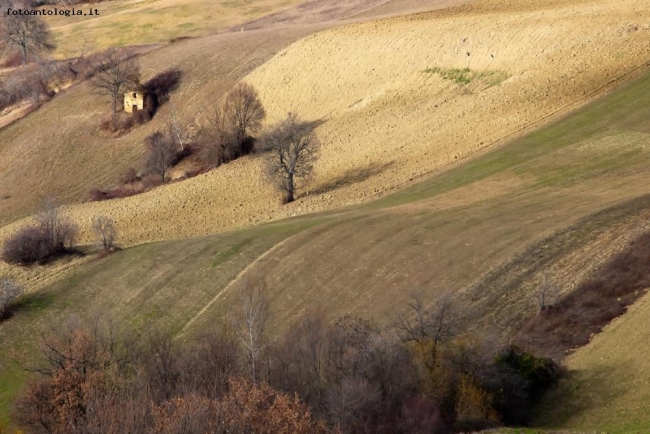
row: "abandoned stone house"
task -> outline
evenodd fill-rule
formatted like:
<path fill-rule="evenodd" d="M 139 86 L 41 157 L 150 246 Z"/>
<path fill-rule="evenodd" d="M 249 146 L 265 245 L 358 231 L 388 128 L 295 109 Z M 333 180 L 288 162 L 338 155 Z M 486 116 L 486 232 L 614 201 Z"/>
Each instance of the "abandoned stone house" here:
<path fill-rule="evenodd" d="M 144 109 L 144 102 L 145 96 L 143 91 L 139 90 L 132 90 L 124 93 L 124 111 L 128 113 L 132 113 L 136 111 Z"/>

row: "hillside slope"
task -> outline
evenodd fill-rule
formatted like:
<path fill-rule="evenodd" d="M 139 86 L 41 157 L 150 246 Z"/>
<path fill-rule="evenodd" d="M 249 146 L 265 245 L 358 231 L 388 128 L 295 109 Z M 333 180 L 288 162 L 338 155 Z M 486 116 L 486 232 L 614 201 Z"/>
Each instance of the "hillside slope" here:
<path fill-rule="evenodd" d="M 90 242 L 89 223 L 98 213 L 112 216 L 122 231 L 122 243 L 128 244 L 211 233 L 301 213 L 331 209 L 376 197 L 490 147 L 587 100 L 606 89 L 609 83 L 643 66 L 648 57 L 647 35 L 650 28 L 650 11 L 635 1 L 600 0 L 596 1 L 506 2 L 487 0 L 459 8 L 342 27 L 304 38 L 246 77 L 259 89 L 272 121 L 292 109 L 307 119 L 324 121 L 318 130 L 324 146 L 314 179 L 302 190 L 302 198 L 291 206 L 279 207 L 276 194 L 261 180 L 261 156 L 245 158 L 201 176 L 133 198 L 74 206 L 69 211 L 83 227 L 83 242 Z M 20 122 L 0 131 L 0 195 L 12 196 L 1 203 L 0 222 L 7 223 L 35 211 L 43 196 L 50 193 L 69 203 L 84 200 L 90 188 L 110 185 L 125 168 L 139 164 L 142 138 L 165 123 L 168 115 L 164 110 L 149 124 L 118 140 L 99 139 L 92 132 L 101 107 L 90 111 L 94 98 L 83 85 Z M 184 120 L 191 121 L 229 86 L 292 41 L 315 30 L 311 27 L 296 26 L 272 32 L 242 32 L 180 42 L 152 52 L 142 59 L 147 78 L 167 68 L 179 67 L 185 75 L 179 91 L 171 99 L 180 105 Z M 0 238 L 14 230 L 15 226 L 0 229 Z M 65 128 L 57 127 L 66 118 Z"/>
<path fill-rule="evenodd" d="M 543 2 L 484 1 L 450 10 L 367 23 L 322 32 L 294 44 L 251 74 L 248 79 L 258 88 L 273 120 L 291 111 L 324 122 L 318 131 L 327 148 L 318 166 L 319 174 L 315 188 L 333 178 L 340 178 L 350 171 L 381 167 L 382 174 L 356 184 L 345 193 L 349 197 L 383 191 L 493 145 L 501 139 L 582 101 L 617 77 L 647 62 L 650 54 L 647 43 L 650 29 L 650 16 L 646 7 L 635 1 L 555 2 L 552 8 Z"/>
<path fill-rule="evenodd" d="M 88 264 L 27 298 L 9 321 L 0 324 L 0 340 L 14 351 L 0 355 L 0 412 L 6 420 L 10 403 L 26 375 L 12 360 L 32 357 L 38 331 L 73 314 L 83 318 L 106 315 L 128 328 L 164 327 L 185 340 L 214 325 L 231 310 L 231 300 L 247 277 L 265 276 L 273 312 L 272 328 L 277 331 L 287 326 L 293 318 L 321 309 L 331 318 L 349 313 L 383 322 L 402 307 L 413 292 L 420 292 L 427 303 L 443 292 L 452 292 L 476 328 L 506 341 L 525 316 L 535 310 L 532 292 L 542 273 L 551 273 L 565 292 L 623 247 L 634 233 L 646 229 L 650 211 L 649 191 L 646 180 L 650 174 L 650 130 L 646 127 L 650 111 L 650 73 L 564 119 L 460 166 L 377 201 L 333 212 L 297 217 L 236 232 L 140 245 Z M 639 414 L 638 426 L 650 427 L 648 416 Z M 600 404 L 596 402 L 587 410 L 597 412 Z M 598 393 L 619 393 L 616 388 Z M 590 364 L 579 367 L 588 372 Z M 44 269 L 56 269 L 58 263 Z"/>
<path fill-rule="evenodd" d="M 128 167 L 141 168 L 144 138 L 169 122 L 169 107 L 163 106 L 152 121 L 117 139 L 101 137 L 97 133 L 100 118 L 109 109 L 109 102 L 93 92 L 87 82 L 63 92 L 29 116 L 0 130 L 0 197 L 9 197 L 0 201 L 0 225 L 34 212 L 48 195 L 56 196 L 62 202 L 79 202 L 87 199 L 91 188 L 102 188 L 114 185 Z M 290 30 L 273 32 L 273 38 L 265 32 L 230 33 L 211 37 L 181 41 L 152 51 L 141 57 L 141 67 L 144 81 L 166 70 L 180 69 L 182 73 L 180 86 L 170 97 L 184 122 L 189 125 L 199 114 L 249 72 L 266 61 L 281 48 L 301 37 L 312 32 L 315 28 L 296 28 Z"/>
<path fill-rule="evenodd" d="M 54 57 L 63 58 L 74 57 L 90 49 L 102 49 L 113 46 L 165 43 L 174 38 L 183 36 L 200 37 L 210 35 L 241 23 L 299 4 L 302 0 L 258 0 L 254 2 L 237 0 L 113 0 L 95 4 L 81 5 L 76 8 L 86 13 L 92 8 L 93 16 L 47 16 L 46 20 L 53 32 L 57 45 Z"/>

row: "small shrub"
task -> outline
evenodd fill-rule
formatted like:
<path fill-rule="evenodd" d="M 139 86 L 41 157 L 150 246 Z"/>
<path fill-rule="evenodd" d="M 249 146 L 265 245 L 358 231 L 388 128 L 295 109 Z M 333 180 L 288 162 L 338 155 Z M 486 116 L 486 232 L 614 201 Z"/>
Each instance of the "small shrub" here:
<path fill-rule="evenodd" d="M 132 125 L 141 125 L 146 123 L 150 121 L 152 118 L 150 111 L 145 108 L 145 109 L 141 110 L 137 110 L 132 113 Z"/>
<path fill-rule="evenodd" d="M 105 116 L 101 119 L 99 128 L 100 132 L 108 133 L 111 136 L 119 136 L 129 131 L 135 124 L 133 116 L 123 112 L 112 113 Z"/>
<path fill-rule="evenodd" d="M 523 351 L 515 346 L 509 346 L 495 357 L 495 364 L 498 370 L 499 381 L 496 386 L 495 407 L 501 415 L 504 423 L 518 425 L 527 424 L 531 416 L 533 405 L 539 401 L 546 391 L 556 384 L 560 376 L 560 368 L 552 359 L 537 357 Z"/>
<path fill-rule="evenodd" d="M 460 85 L 467 85 L 475 81 L 479 81 L 488 87 L 497 86 L 508 78 L 508 74 L 503 71 L 488 70 L 482 71 L 476 71 L 469 68 L 449 68 L 433 67 L 425 70 L 426 73 L 434 74 L 438 74 L 442 79 L 452 81 Z"/>
<path fill-rule="evenodd" d="M 35 224 L 21 229 L 6 241 L 3 250 L 3 259 L 8 263 L 26 265 L 37 263 L 43 264 L 55 257 L 72 251 L 78 234 L 78 228 L 70 219 L 60 216 L 58 207 L 48 203 L 45 208 L 36 218 Z"/>
<path fill-rule="evenodd" d="M 498 425 L 499 418 L 496 412 L 492 406 L 493 398 L 492 394 L 487 391 L 476 381 L 470 375 L 461 375 L 457 386 L 455 408 L 456 428 L 465 431 L 475 431 Z"/>
<path fill-rule="evenodd" d="M 104 191 L 97 188 L 94 188 L 90 190 L 90 200 L 93 201 L 100 201 L 109 199 L 109 195 L 107 191 Z"/>
<path fill-rule="evenodd" d="M 0 320 L 4 319 L 8 311 L 8 306 L 12 303 L 23 294 L 23 288 L 19 285 L 12 279 L 6 277 L 0 277 Z"/>
<path fill-rule="evenodd" d="M 44 233 L 40 228 L 33 226 L 29 226 L 23 228 L 7 240 L 3 249 L 3 258 L 5 262 L 12 264 L 30 264 L 38 262 L 43 263 L 51 253 L 50 245 L 48 247 L 47 239 Z"/>

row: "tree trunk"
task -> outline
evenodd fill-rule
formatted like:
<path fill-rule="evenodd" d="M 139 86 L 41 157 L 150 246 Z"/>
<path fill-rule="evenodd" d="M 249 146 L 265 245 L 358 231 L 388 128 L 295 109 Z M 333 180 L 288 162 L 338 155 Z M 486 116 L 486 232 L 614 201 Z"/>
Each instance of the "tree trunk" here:
<path fill-rule="evenodd" d="M 22 65 L 26 65 L 27 63 L 27 49 L 26 45 L 22 45 L 21 47 L 22 49 Z"/>
<path fill-rule="evenodd" d="M 112 106 L 113 114 L 116 114 L 117 112 L 117 95 L 112 95 Z"/>
<path fill-rule="evenodd" d="M 294 181 L 294 174 L 290 171 L 287 176 L 287 193 L 286 202 L 289 203 L 294 201 L 295 200 L 294 195 L 295 188 Z"/>

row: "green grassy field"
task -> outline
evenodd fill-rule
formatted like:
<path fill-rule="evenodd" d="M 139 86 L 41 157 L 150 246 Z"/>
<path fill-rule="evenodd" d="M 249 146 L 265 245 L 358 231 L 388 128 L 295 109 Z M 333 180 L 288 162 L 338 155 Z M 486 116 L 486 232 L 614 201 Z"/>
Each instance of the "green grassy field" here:
<path fill-rule="evenodd" d="M 643 226 L 638 224 L 650 215 L 650 206 L 645 198 L 650 167 L 650 133 L 646 119 L 650 118 L 650 75 L 646 75 L 576 113 L 512 143 L 375 202 L 318 215 L 298 217 L 245 230 L 210 236 L 139 245 L 92 263 L 27 298 L 11 319 L 0 324 L 0 343 L 11 350 L 0 353 L 0 423 L 8 425 L 12 399 L 19 393 L 27 376 L 21 365 L 30 361 L 37 352 L 39 332 L 74 315 L 83 319 L 106 315 L 124 327 L 142 331 L 156 326 L 186 339 L 228 314 L 230 298 L 248 275 L 261 274 L 267 279 L 274 317 L 273 328 L 278 333 L 294 318 L 322 308 L 333 318 L 347 313 L 381 321 L 404 305 L 412 291 L 419 291 L 429 301 L 441 292 L 453 291 L 475 315 L 477 328 L 494 329 L 505 337 L 532 308 L 530 291 L 539 272 L 550 271 L 569 288 L 571 276 L 583 276 L 604 261 L 626 235 Z M 540 263 L 533 261 L 535 249 L 558 242 L 569 232 L 572 239 Z M 522 273 L 506 290 L 499 284 L 488 284 L 496 269 L 507 276 Z M 641 430 L 650 426 L 650 417 L 639 417 L 634 426 Z M 612 432 L 625 432 L 627 425 L 612 425 Z M 575 230 L 592 222 L 597 230 Z M 593 255 L 593 261 L 579 260 L 586 255 Z M 604 397 L 613 390 L 598 389 Z M 584 423 L 581 428 L 596 428 Z M 589 369 L 588 361 L 580 369 Z"/>

